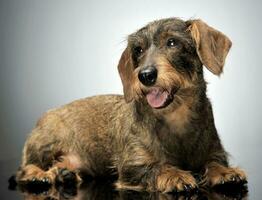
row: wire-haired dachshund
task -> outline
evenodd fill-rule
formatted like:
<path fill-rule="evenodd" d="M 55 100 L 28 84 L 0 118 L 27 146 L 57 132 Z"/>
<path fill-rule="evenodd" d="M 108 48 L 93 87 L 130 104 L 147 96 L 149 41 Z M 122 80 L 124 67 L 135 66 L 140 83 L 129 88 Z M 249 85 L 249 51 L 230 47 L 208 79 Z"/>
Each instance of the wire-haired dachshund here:
<path fill-rule="evenodd" d="M 22 163 L 16 175 L 17 183 L 39 182 L 54 183 L 81 183 L 86 176 L 113 176 L 117 177 L 115 184 L 118 189 L 140 190 L 165 192 L 182 191 L 188 191 L 201 186 L 211 187 L 228 182 L 246 182 L 246 175 L 241 169 L 229 167 L 227 155 L 220 141 L 214 122 L 211 104 L 206 94 L 206 84 L 203 74 L 203 66 L 216 75 L 222 74 L 224 63 L 231 46 L 231 42 L 227 36 L 200 20 L 190 20 L 186 21 L 176 18 L 169 18 L 154 21 L 128 36 L 128 43 L 120 59 L 118 67 L 123 86 L 124 95 L 106 95 L 96 96 L 75 101 L 59 108 L 49 111 L 40 119 L 27 140 L 23 152 Z"/>

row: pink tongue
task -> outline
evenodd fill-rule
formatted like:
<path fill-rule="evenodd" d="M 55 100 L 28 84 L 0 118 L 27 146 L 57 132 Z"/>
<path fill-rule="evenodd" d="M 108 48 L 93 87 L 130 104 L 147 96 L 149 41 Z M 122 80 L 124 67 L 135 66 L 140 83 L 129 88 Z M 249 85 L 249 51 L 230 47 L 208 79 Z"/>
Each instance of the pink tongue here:
<path fill-rule="evenodd" d="M 163 91 L 159 89 L 161 88 L 153 88 L 146 96 L 147 100 L 149 105 L 154 108 L 158 108 L 164 105 L 168 97 L 168 93 L 167 91 Z"/>

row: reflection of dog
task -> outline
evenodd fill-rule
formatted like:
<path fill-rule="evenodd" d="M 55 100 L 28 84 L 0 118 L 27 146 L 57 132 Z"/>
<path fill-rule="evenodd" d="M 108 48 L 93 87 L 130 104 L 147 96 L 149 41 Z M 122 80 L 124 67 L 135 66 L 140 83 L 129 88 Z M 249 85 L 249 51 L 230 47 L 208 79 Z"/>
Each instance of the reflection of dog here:
<path fill-rule="evenodd" d="M 124 97 L 116 95 L 98 96 L 76 101 L 60 108 L 48 112 L 39 121 L 25 145 L 21 167 L 16 178 L 18 182 L 42 181 L 51 182 L 81 181 L 81 175 L 86 174 L 93 176 L 103 176 L 117 173 L 118 177 L 116 185 L 119 189 L 141 190 L 167 192 L 189 190 L 198 186 L 193 174 L 203 175 L 202 184 L 212 186 L 231 181 L 244 182 L 246 177 L 243 171 L 228 166 L 227 156 L 220 142 L 214 123 L 211 105 L 206 95 L 206 84 L 204 80 L 202 65 L 206 67 L 213 73 L 218 75 L 222 72 L 225 59 L 231 45 L 230 40 L 222 33 L 210 27 L 200 20 L 183 21 L 175 18 L 171 18 L 152 22 L 128 37 L 128 45 L 121 57 L 118 67 L 124 89 Z"/>

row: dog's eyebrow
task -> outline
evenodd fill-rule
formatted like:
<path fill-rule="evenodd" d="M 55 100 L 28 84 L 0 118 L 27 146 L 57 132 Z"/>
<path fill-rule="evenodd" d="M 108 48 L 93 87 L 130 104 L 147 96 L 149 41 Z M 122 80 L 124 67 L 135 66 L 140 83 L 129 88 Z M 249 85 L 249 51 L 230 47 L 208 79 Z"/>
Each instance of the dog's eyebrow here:
<path fill-rule="evenodd" d="M 128 36 L 128 43 L 131 45 L 145 43 L 147 39 L 146 37 L 147 36 L 141 33 L 137 34 L 139 33 L 134 33 L 136 34 L 132 34 Z"/>
<path fill-rule="evenodd" d="M 129 43 L 133 43 L 137 41 L 141 40 L 141 36 L 140 36 L 136 34 L 133 34 L 128 36 L 128 41 Z"/>
<path fill-rule="evenodd" d="M 192 46 L 192 41 L 188 34 L 185 32 L 171 30 L 169 29 L 164 31 L 163 28 L 161 32 L 156 32 L 153 37 L 153 41 L 157 43 L 158 43 L 159 40 L 166 40 L 170 38 L 174 38 L 178 41 L 186 46 Z"/>

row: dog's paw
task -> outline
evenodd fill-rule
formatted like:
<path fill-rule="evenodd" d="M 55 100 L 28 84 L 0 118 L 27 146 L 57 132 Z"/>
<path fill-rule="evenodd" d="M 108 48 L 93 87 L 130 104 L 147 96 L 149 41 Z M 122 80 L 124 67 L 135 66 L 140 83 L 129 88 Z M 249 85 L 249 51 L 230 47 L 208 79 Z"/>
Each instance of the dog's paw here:
<path fill-rule="evenodd" d="M 59 168 L 58 171 L 58 173 L 56 177 L 56 182 L 57 184 L 68 185 L 76 185 L 81 182 L 81 179 L 78 174 L 65 168 Z"/>
<path fill-rule="evenodd" d="M 26 180 L 26 182 L 29 182 L 33 184 L 35 183 L 38 184 L 50 184 L 51 186 L 52 182 L 52 178 L 51 178 L 48 176 L 44 174 L 40 175 L 39 175 L 31 177 Z"/>
<path fill-rule="evenodd" d="M 238 168 L 226 167 L 218 164 L 215 166 L 213 166 L 207 170 L 206 177 L 207 184 L 212 187 L 223 184 L 228 183 L 234 183 L 238 184 L 242 183 L 243 184 L 247 182 L 247 177 L 244 171 Z"/>
<path fill-rule="evenodd" d="M 195 178 L 187 171 L 180 170 L 174 167 L 170 166 L 164 166 L 161 170 L 159 175 L 157 176 L 156 187 L 157 191 L 164 193 L 175 192 L 190 192 L 194 190 L 198 187 Z"/>
<path fill-rule="evenodd" d="M 50 185 L 52 184 L 54 180 L 54 176 L 52 173 L 46 172 L 34 165 L 28 165 L 18 172 L 17 176 L 17 180 L 18 184 L 41 184 Z"/>

